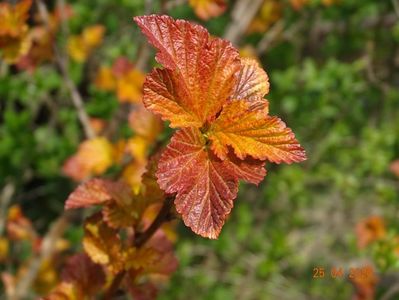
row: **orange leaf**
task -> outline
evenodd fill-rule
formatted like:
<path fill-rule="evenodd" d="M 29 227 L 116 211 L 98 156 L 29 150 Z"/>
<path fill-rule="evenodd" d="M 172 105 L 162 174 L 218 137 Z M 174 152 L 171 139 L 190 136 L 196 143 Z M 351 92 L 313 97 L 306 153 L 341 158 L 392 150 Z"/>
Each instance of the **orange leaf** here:
<path fill-rule="evenodd" d="M 377 216 L 371 216 L 359 222 L 356 226 L 357 243 L 359 248 L 363 248 L 373 242 L 382 238 L 386 235 L 386 230 L 384 221 L 381 217 Z"/>
<path fill-rule="evenodd" d="M 111 227 L 116 229 L 121 228 L 126 228 L 135 224 L 140 216 L 140 210 L 139 212 L 136 206 L 140 205 L 135 197 L 130 205 L 119 205 L 113 202 L 108 204 L 102 208 L 102 212 L 104 221 Z"/>
<path fill-rule="evenodd" d="M 158 137 L 162 131 L 163 124 L 161 120 L 150 112 L 142 105 L 138 105 L 129 115 L 129 124 L 136 134 L 144 138 L 150 143 L 154 142 Z"/>
<path fill-rule="evenodd" d="M 234 93 L 232 94 L 231 99 L 240 99 L 249 101 L 249 102 L 257 100 L 264 97 L 269 91 L 269 80 L 267 75 L 265 71 L 261 68 L 259 64 L 255 59 L 249 58 L 242 58 L 241 61 L 241 67 L 240 71 L 236 74 L 237 78 L 237 83 L 235 87 Z"/>
<path fill-rule="evenodd" d="M 211 18 L 216 17 L 220 15 L 225 11 L 227 6 L 225 0 L 189 0 L 189 3 L 193 8 L 195 12 L 198 17 L 204 20 L 207 20 Z"/>
<path fill-rule="evenodd" d="M 71 157 L 64 163 L 63 170 L 64 174 L 78 181 L 82 180 L 92 175 L 99 175 L 106 171 L 113 163 L 113 148 L 111 143 L 106 139 L 102 137 L 98 137 L 93 139 L 84 141 L 79 147 L 78 151 L 75 155 Z"/>
<path fill-rule="evenodd" d="M 81 292 L 90 297 L 94 296 L 98 291 L 105 283 L 105 274 L 103 268 L 99 265 L 92 262 L 90 258 L 86 254 L 80 253 L 82 254 L 77 254 L 69 258 L 64 268 L 62 273 L 62 277 L 63 281 L 72 283 L 79 288 Z"/>
<path fill-rule="evenodd" d="M 86 219 L 84 226 L 85 234 L 83 240 L 83 248 L 93 262 L 107 266 L 110 271 L 115 274 L 124 268 L 124 260 L 120 240 L 116 230 L 109 227 L 102 219 L 102 215 L 98 213 Z"/>
<path fill-rule="evenodd" d="M 7 228 L 7 234 L 10 239 L 15 240 L 28 240 L 33 241 L 36 239 L 37 235 L 30 220 L 26 218 L 21 209 L 20 205 L 14 205 L 9 208 L 8 213 L 6 226 Z"/>
<path fill-rule="evenodd" d="M 365 266 L 361 267 L 361 277 L 357 273 L 357 276 L 350 276 L 350 280 L 353 284 L 355 289 L 355 293 L 352 299 L 355 300 L 371 300 L 375 299 L 376 289 L 379 279 L 376 275 L 374 269 L 370 264 Z"/>
<path fill-rule="evenodd" d="M 117 79 L 116 90 L 117 96 L 120 102 L 124 102 L 137 103 L 141 101 L 142 95 L 142 86 L 144 82 L 144 75 L 139 71 L 133 69 Z"/>
<path fill-rule="evenodd" d="M 143 199 L 145 199 L 148 204 L 151 204 L 163 201 L 165 199 L 165 195 L 163 191 L 159 186 L 157 182 L 156 173 L 158 167 L 160 156 L 159 154 L 155 154 L 155 155 L 151 157 L 148 163 L 147 162 L 146 170 L 142 176 L 141 189 L 140 193 Z"/>
<path fill-rule="evenodd" d="M 304 151 L 295 138 L 294 134 L 279 118 L 268 116 L 266 108 L 267 102 L 265 99 L 263 105 L 259 105 L 253 109 L 249 109 L 250 105 L 245 101 L 241 100 L 231 102 L 224 107 L 220 115 L 212 125 L 208 133 L 209 138 L 212 142 L 211 148 L 221 159 L 225 159 L 228 152 L 228 145 L 232 146 L 236 155 L 242 160 L 248 155 L 258 159 L 271 161 L 276 163 L 287 162 L 285 163 L 299 162 L 305 160 L 306 156 Z"/>
<path fill-rule="evenodd" d="M 100 25 L 94 25 L 84 29 L 82 33 L 79 35 L 72 36 L 68 38 L 67 45 L 68 54 L 72 57 L 71 58 L 78 62 L 84 62 L 96 47 L 98 47 L 102 42 L 103 36 L 105 32 L 104 26 Z"/>
<path fill-rule="evenodd" d="M 252 21 L 249 26 L 247 30 L 248 33 L 252 33 L 256 32 L 263 33 L 274 23 L 281 18 L 282 14 L 282 9 L 283 5 L 282 5 L 281 1 L 275 0 L 265 0 L 262 5 L 256 17 Z"/>
<path fill-rule="evenodd" d="M 175 201 L 176 209 L 182 216 L 185 224 L 190 227 L 196 233 L 205 237 L 212 238 L 217 237 L 233 205 L 233 200 L 236 196 L 237 192 L 237 178 L 223 161 L 221 161 L 210 152 L 206 150 L 205 143 L 205 139 L 197 129 L 186 129 L 178 131 L 172 138 L 171 142 L 163 153 L 159 162 L 157 175 L 159 186 L 168 193 L 177 193 Z"/>
<path fill-rule="evenodd" d="M 97 75 L 94 82 L 95 86 L 100 90 L 107 91 L 113 91 L 115 88 L 116 84 L 116 80 L 112 72 L 111 68 L 102 66 L 98 71 Z"/>
<path fill-rule="evenodd" d="M 229 42 L 218 38 L 211 38 L 206 29 L 201 26 L 192 24 L 183 20 L 175 20 L 168 16 L 153 16 L 135 17 L 135 20 L 149 40 L 158 50 L 156 58 L 167 70 L 155 69 L 147 78 L 144 85 L 144 94 L 143 101 L 146 107 L 153 112 L 161 115 L 162 119 L 171 121 L 171 127 L 185 127 L 189 126 L 200 127 L 208 120 L 212 119 L 220 110 L 223 104 L 230 95 L 235 83 L 234 75 L 238 70 L 240 65 L 238 52 Z"/>
<path fill-rule="evenodd" d="M 2 58 L 9 63 L 15 63 L 24 55 L 28 53 L 31 45 L 31 40 L 29 34 L 29 29 L 26 23 L 29 16 L 29 11 L 32 4 L 32 0 L 24 0 L 14 5 L 12 5 L 6 2 L 4 3 L 0 3 L 0 47 L 2 54 Z"/>
<path fill-rule="evenodd" d="M 93 205 L 101 204 L 109 201 L 114 200 L 118 203 L 124 204 L 129 202 L 132 196 L 131 193 L 131 189 L 125 184 L 121 182 L 115 182 L 107 180 L 101 179 L 92 179 L 78 186 L 75 191 L 70 194 L 65 204 L 65 209 L 71 209 L 85 207 Z"/>
<path fill-rule="evenodd" d="M 146 160 L 134 160 L 128 164 L 124 169 L 122 175 L 123 181 L 127 183 L 132 189 L 134 192 L 138 192 L 140 190 L 141 186 L 141 178 L 144 172 L 145 172 Z"/>
<path fill-rule="evenodd" d="M 17 37 L 25 33 L 26 29 L 26 22 L 29 16 L 29 11 L 32 4 L 32 0 L 23 0 L 14 6 L 6 2 L 4 3 L 0 3 L 0 36 L 2 37 L 4 36 Z"/>

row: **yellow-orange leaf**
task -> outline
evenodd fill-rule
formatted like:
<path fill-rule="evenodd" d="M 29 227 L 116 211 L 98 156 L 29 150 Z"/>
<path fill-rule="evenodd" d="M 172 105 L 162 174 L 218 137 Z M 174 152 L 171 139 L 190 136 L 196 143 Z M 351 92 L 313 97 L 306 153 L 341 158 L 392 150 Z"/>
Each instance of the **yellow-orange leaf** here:
<path fill-rule="evenodd" d="M 16 37 L 24 33 L 26 27 L 25 25 L 29 15 L 28 14 L 30 8 L 32 4 L 32 0 L 22 0 L 14 6 L 9 3 L 5 2 L 0 4 L 0 36 L 4 36 L 8 35 L 14 37 Z"/>
<path fill-rule="evenodd" d="M 68 53 L 71 57 L 73 59 L 78 62 L 84 62 L 96 47 L 98 47 L 102 42 L 103 36 L 105 32 L 105 28 L 101 25 L 96 25 L 85 28 L 81 34 L 81 35 L 70 36 L 67 42 L 67 47 Z"/>
<path fill-rule="evenodd" d="M 149 143 L 154 142 L 158 137 L 162 131 L 163 125 L 161 120 L 153 114 L 146 109 L 143 105 L 138 105 L 129 115 L 129 124 L 136 134 L 144 138 Z"/>
<path fill-rule="evenodd" d="M 111 68 L 102 66 L 98 71 L 97 75 L 94 82 L 95 86 L 100 90 L 107 91 L 112 91 L 115 89 L 116 85 L 116 80 L 112 72 Z"/>
<path fill-rule="evenodd" d="M 124 102 L 137 103 L 141 101 L 142 95 L 142 88 L 144 81 L 144 75 L 138 70 L 133 69 L 117 79 L 116 90 L 117 96 L 120 102 Z"/>
<path fill-rule="evenodd" d="M 100 137 L 84 141 L 79 147 L 78 152 L 73 156 L 66 161 L 63 167 L 63 172 L 68 176 L 78 181 L 82 180 L 86 178 L 91 175 L 99 175 L 106 171 L 113 163 L 113 149 L 112 145 L 108 140 L 103 137 Z"/>
<path fill-rule="evenodd" d="M 123 181 L 127 183 L 131 188 L 134 192 L 139 192 L 141 187 L 141 177 L 145 171 L 146 161 L 144 160 L 134 160 L 128 164 L 124 169 L 122 175 Z"/>
<path fill-rule="evenodd" d="M 238 101 L 233 101 L 225 106 L 220 115 L 212 125 L 208 133 L 208 137 L 212 142 L 211 149 L 222 159 L 226 159 L 228 151 L 228 146 L 232 147 L 238 158 L 243 159 L 248 155 L 261 160 L 267 159 L 272 162 L 279 163 L 284 162 L 288 163 L 304 161 L 306 158 L 305 152 L 296 139 L 294 134 L 279 118 L 268 116 L 265 107 L 268 103 L 264 99 L 264 105 L 259 105 L 253 109 L 250 109 L 250 104 L 242 99 Z"/>
<path fill-rule="evenodd" d="M 281 1 L 275 0 L 264 0 L 264 1 L 256 17 L 252 21 L 249 26 L 247 30 L 248 33 L 252 33 L 257 32 L 262 33 L 266 31 L 271 25 L 281 18 L 282 12 L 282 5 Z"/>
<path fill-rule="evenodd" d="M 85 220 L 84 229 L 83 248 L 93 262 L 104 265 L 113 273 L 117 273 L 123 269 L 124 264 L 121 243 L 117 231 L 109 227 L 102 219 L 101 214 L 96 214 Z"/>
<path fill-rule="evenodd" d="M 192 6 L 195 12 L 198 17 L 204 20 L 207 20 L 211 18 L 216 17 L 220 15 L 225 11 L 227 6 L 225 0 L 189 0 L 190 5 Z"/>

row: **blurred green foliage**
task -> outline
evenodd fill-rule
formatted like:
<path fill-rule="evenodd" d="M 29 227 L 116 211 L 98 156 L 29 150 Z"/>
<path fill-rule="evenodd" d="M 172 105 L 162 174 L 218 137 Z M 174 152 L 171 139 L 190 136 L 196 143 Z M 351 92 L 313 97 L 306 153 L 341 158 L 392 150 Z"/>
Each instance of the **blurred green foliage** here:
<path fill-rule="evenodd" d="M 289 166 L 268 165 L 268 175 L 259 188 L 242 184 L 235 207 L 218 240 L 205 240 L 195 235 L 181 224 L 176 249 L 181 266 L 163 293 L 160 299 L 350 299 L 353 289 L 348 280 L 327 278 L 317 280 L 312 278 L 313 267 L 342 267 L 347 270 L 355 262 L 374 261 L 381 272 L 394 272 L 399 266 L 398 257 L 387 251 L 388 244 L 377 244 L 367 250 L 357 250 L 354 227 L 359 220 L 372 214 L 380 214 L 390 225 L 392 239 L 399 233 L 398 210 L 398 180 L 389 171 L 389 164 L 399 157 L 399 23 L 385 24 L 386 20 L 394 15 L 393 1 L 355 0 L 342 0 L 330 6 L 323 6 L 320 1 L 313 1 L 298 12 L 286 5 L 281 19 L 287 32 L 294 31 L 293 35 L 276 43 L 259 57 L 271 80 L 270 106 L 271 114 L 280 116 L 294 131 L 310 157 L 306 163 Z M 15 202 L 20 203 L 39 229 L 44 230 L 53 218 L 63 210 L 63 203 L 74 185 L 59 172 L 63 163 L 75 151 L 83 138 L 78 119 L 60 75 L 50 66 L 41 66 L 32 74 L 17 71 L 12 68 L 2 71 L 0 79 L 0 186 L 11 180 L 17 187 Z M 139 0 L 71 1 L 75 15 L 69 22 L 69 31 L 76 34 L 88 25 L 100 23 L 106 27 L 105 43 L 84 66 L 70 61 L 69 70 L 85 98 L 87 111 L 91 116 L 111 119 L 119 106 L 114 94 L 95 91 L 90 82 L 82 84 L 82 78 L 92 78 L 98 65 L 111 64 L 119 56 L 135 57 L 142 39 L 131 18 L 144 12 L 144 2 Z M 186 4 L 174 8 L 170 15 L 202 23 L 214 34 L 222 36 L 231 19 L 230 14 L 235 1 L 230 1 L 228 10 L 224 15 L 204 23 L 196 18 L 191 8 Z M 77 245 L 82 234 L 78 224 L 66 234 L 73 244 Z M 264 33 L 245 36 L 240 43 L 256 45 L 263 37 Z M 158 11 L 160 4 L 156 1 L 153 11 Z"/>

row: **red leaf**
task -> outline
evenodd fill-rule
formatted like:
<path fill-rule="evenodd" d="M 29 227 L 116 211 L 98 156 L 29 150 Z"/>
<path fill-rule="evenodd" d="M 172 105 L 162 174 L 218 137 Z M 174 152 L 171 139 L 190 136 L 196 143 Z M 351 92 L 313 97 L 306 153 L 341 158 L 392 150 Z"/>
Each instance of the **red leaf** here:
<path fill-rule="evenodd" d="M 239 179 L 252 183 L 257 185 L 263 180 L 266 175 L 265 162 L 255 159 L 249 157 L 244 160 L 238 159 L 233 153 L 229 153 L 228 157 L 225 161 L 229 166 L 234 174 L 236 174 Z"/>
<path fill-rule="evenodd" d="M 207 120 L 211 120 L 220 110 L 223 104 L 230 95 L 234 87 L 236 80 L 235 74 L 240 68 L 239 52 L 227 41 L 217 38 L 211 38 L 206 29 L 201 26 L 192 24 L 183 20 L 175 20 L 168 16 L 152 16 L 135 17 L 135 20 L 147 37 L 149 41 L 158 51 L 156 58 L 167 70 L 159 71 L 153 71 L 144 85 L 144 103 L 147 108 L 155 113 L 160 114 L 163 119 L 171 120 L 171 127 L 201 127 Z M 175 115 L 183 112 L 183 119 L 190 117 L 186 125 L 184 121 L 178 122 L 178 115 L 171 119 Z"/>
<path fill-rule="evenodd" d="M 69 258 L 64 269 L 62 273 L 62 279 L 67 282 L 71 282 L 78 286 L 87 295 L 91 296 L 95 295 L 99 288 L 101 288 L 105 282 L 105 274 L 103 269 L 100 264 L 95 264 L 87 255 L 82 253 L 83 254 L 77 254 Z"/>
<path fill-rule="evenodd" d="M 115 182 L 107 180 L 101 179 L 92 179 L 78 186 L 75 191 L 71 193 L 67 200 L 65 204 L 65 209 L 70 209 L 90 206 L 104 203 L 113 199 L 118 203 L 125 203 L 130 202 L 131 190 L 128 185 L 121 182 Z"/>
<path fill-rule="evenodd" d="M 157 175 L 159 185 L 168 193 L 177 193 L 175 203 L 177 211 L 181 214 L 186 225 L 192 228 L 194 232 L 205 237 L 212 238 L 217 238 L 228 214 L 229 214 L 233 205 L 233 200 L 236 196 L 238 188 L 237 183 L 238 176 L 231 172 L 231 166 L 227 163 L 222 161 L 206 149 L 205 144 L 205 139 L 198 130 L 190 128 L 178 131 L 172 138 L 171 142 L 163 153 L 159 162 Z"/>

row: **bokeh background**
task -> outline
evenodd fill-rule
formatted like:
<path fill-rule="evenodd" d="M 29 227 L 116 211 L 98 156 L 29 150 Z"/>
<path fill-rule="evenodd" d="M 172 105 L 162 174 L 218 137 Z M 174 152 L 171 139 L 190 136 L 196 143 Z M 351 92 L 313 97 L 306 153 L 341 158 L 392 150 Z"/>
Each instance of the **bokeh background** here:
<path fill-rule="evenodd" d="M 83 100 L 84 107 L 90 117 L 114 124 L 109 139 L 113 141 L 132 134 L 123 111 L 132 102 L 99 84 L 98 74 L 101 67 L 109 67 L 120 57 L 128 58 L 144 74 L 155 65 L 153 49 L 149 48 L 132 20 L 133 16 L 151 13 L 163 13 L 202 24 L 214 35 L 229 39 L 239 48 L 242 56 L 257 57 L 270 77 L 271 89 L 267 98 L 270 102 L 270 114 L 279 116 L 292 128 L 308 155 L 307 162 L 290 165 L 267 164 L 268 175 L 258 187 L 242 184 L 233 210 L 218 240 L 207 240 L 195 235 L 180 222 L 177 227 L 176 254 L 180 263 L 178 270 L 161 291 L 158 299 L 334 299 L 399 299 L 399 167 L 395 160 L 399 159 L 399 0 L 227 0 L 224 8 L 201 9 L 201 5 L 219 1 L 137 0 L 85 0 L 81 1 L 43 1 L 50 13 L 61 6 L 63 18 L 54 34 L 60 52 L 68 56 L 67 69 Z M 76 108 L 71 101 L 67 83 L 53 62 L 53 54 L 38 53 L 39 58 L 9 63 L 4 57 L 0 62 L 0 140 L 1 234 L 4 235 L 9 208 L 18 205 L 39 234 L 45 234 L 51 223 L 62 213 L 65 200 L 77 183 L 65 174 L 65 162 L 74 154 L 85 137 Z M 88 50 L 79 48 L 82 40 L 71 42 L 71 36 L 79 36 L 87 27 L 102 24 L 104 32 L 100 42 Z M 1 271 L 15 271 L 9 261 L 23 260 L 31 255 L 29 245 L 10 246 L 13 251 L 2 258 Z M 69 244 L 68 252 L 81 249 L 80 242 L 82 235 L 81 219 L 77 218 L 66 230 L 65 237 Z M 374 275 L 361 282 L 349 279 L 350 268 L 360 268 L 371 265 Z M 39 11 L 35 1 L 27 24 L 34 25 Z M 157 138 L 157 143 L 165 144 L 173 131 L 166 129 Z M 126 87 L 138 85 L 142 78 L 138 75 L 127 79 Z M 343 268 L 344 276 L 335 278 L 330 274 L 333 268 Z M 314 278 L 320 267 L 325 270 L 325 278 Z"/>

